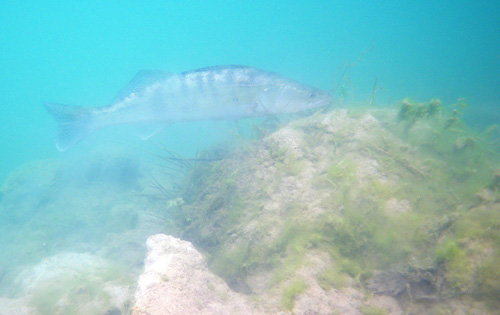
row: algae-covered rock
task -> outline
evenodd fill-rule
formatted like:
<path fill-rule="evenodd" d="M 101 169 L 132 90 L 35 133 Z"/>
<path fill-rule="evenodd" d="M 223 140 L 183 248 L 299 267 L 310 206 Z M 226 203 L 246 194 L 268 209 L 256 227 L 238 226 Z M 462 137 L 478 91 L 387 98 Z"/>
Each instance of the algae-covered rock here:
<path fill-rule="evenodd" d="M 117 314 L 127 312 L 133 291 L 130 287 L 142 269 L 143 258 L 146 252 L 145 241 L 150 234 L 167 230 L 166 215 L 156 215 L 155 206 L 165 209 L 164 203 L 149 197 L 156 190 L 151 187 L 153 183 L 164 184 L 165 178 L 153 181 L 149 173 L 158 174 L 160 168 L 149 164 L 129 154 L 107 152 L 98 156 L 81 156 L 56 160 L 34 161 L 12 172 L 0 188 L 0 237 L 0 296 L 9 298 L 1 309 L 14 309 L 15 303 L 33 309 L 32 314 Z"/>
<path fill-rule="evenodd" d="M 408 281 L 407 275 L 401 272 L 393 271 L 389 271 L 380 273 L 370 279 L 367 283 L 367 288 L 378 294 L 392 296 L 397 296 L 406 290 Z"/>
<path fill-rule="evenodd" d="M 457 230 L 468 216 L 467 210 L 478 204 L 478 193 L 486 188 L 494 191 L 494 171 L 498 154 L 489 149 L 487 141 L 462 124 L 449 123 L 458 113 L 447 113 L 439 101 L 434 100 L 427 104 L 416 106 L 409 117 L 390 109 L 357 111 L 336 110 L 293 121 L 261 139 L 234 149 L 221 160 L 196 166 L 187 177 L 181 196 L 186 202 L 182 206 L 182 236 L 208 253 L 207 260 L 210 268 L 225 279 L 233 290 L 258 296 L 263 305 L 277 305 L 296 314 L 312 312 L 322 314 L 335 309 L 335 303 L 322 304 L 320 295 L 335 300 L 331 294 L 340 290 L 356 290 L 360 296 L 346 294 L 353 301 L 361 301 L 371 294 L 364 285 L 377 269 L 388 275 L 396 264 L 406 271 L 397 282 L 390 277 L 380 278 L 378 293 L 395 296 L 402 307 L 409 310 L 420 302 L 425 310 L 450 302 L 454 294 L 471 294 L 469 290 L 460 290 L 467 279 L 458 277 L 461 271 L 477 270 L 478 255 L 470 255 L 459 264 L 457 257 L 439 249 Z M 352 313 L 370 309 L 362 302 L 351 304 Z M 468 241 L 464 239 L 456 245 L 459 251 L 473 253 L 467 247 Z M 484 273 L 492 272 L 493 255 L 482 269 Z M 312 262 L 317 267 L 305 277 L 302 270 Z M 495 282 L 483 280 L 482 287 L 496 288 Z M 495 218 L 488 224 L 492 229 L 500 221 Z M 469 139 L 458 150 L 456 145 L 464 139 Z M 496 199 L 487 198 L 487 204 L 494 204 Z M 318 303 L 303 304 L 316 298 Z"/>
<path fill-rule="evenodd" d="M 127 312 L 130 301 L 132 280 L 125 267 L 114 264 L 94 255 L 74 253 L 63 253 L 45 259 L 38 264 L 25 270 L 19 275 L 14 283 L 16 289 L 27 305 L 35 310 L 37 314 L 57 314 L 61 313 L 84 314 L 102 314 L 109 310 L 116 309 L 123 313 Z"/>
<path fill-rule="evenodd" d="M 27 315 L 34 314 L 35 310 L 26 305 L 26 302 L 22 299 L 16 299 L 0 298 L 0 315 Z"/>

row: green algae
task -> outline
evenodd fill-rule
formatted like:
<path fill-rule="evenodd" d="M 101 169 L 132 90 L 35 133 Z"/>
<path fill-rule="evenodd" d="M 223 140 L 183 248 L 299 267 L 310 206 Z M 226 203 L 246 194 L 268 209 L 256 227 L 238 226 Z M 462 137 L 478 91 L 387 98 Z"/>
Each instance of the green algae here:
<path fill-rule="evenodd" d="M 301 279 L 296 279 L 298 280 L 295 280 L 288 286 L 284 289 L 281 302 L 284 308 L 288 310 L 292 310 L 294 305 L 295 300 L 297 296 L 304 292 L 305 292 L 308 287 L 308 285 L 305 281 Z"/>
<path fill-rule="evenodd" d="M 442 244 L 436 247 L 436 261 L 439 263 L 443 263 L 448 264 L 452 263 L 457 260 L 462 260 L 464 257 L 464 251 L 457 245 L 455 241 L 449 240 Z"/>
<path fill-rule="evenodd" d="M 343 264 L 343 268 L 339 268 L 334 264 L 328 266 L 318 274 L 317 279 L 318 277 L 319 284 L 324 290 L 328 290 L 332 288 L 341 289 L 347 282 L 347 276 L 343 271 L 347 270 L 348 271 L 352 271 L 352 264 Z M 358 270 L 354 269 L 354 272 L 348 274 L 357 274 Z"/>
<path fill-rule="evenodd" d="M 341 180 L 347 184 L 351 184 L 355 180 L 356 164 L 352 160 L 348 159 L 344 159 L 333 165 L 328 169 L 328 176 L 331 181 L 337 180 Z"/>
<path fill-rule="evenodd" d="M 483 262 L 482 263 L 477 270 L 477 275 L 478 291 L 474 293 L 477 296 L 488 301 L 491 306 L 498 309 L 498 305 L 500 300 L 500 254 L 496 253 L 493 257 L 491 257 Z"/>
<path fill-rule="evenodd" d="M 470 293 L 477 298 L 484 300 L 494 308 L 498 308 L 500 299 L 500 281 L 498 281 L 500 273 L 500 260 L 499 256 L 500 240 L 500 217 L 498 204 L 492 205 L 481 205 L 470 210 L 460 217 L 451 228 L 446 242 L 442 246 L 437 248 L 442 251 L 437 251 L 437 258 L 444 262 L 451 289 L 462 294 Z"/>
<path fill-rule="evenodd" d="M 91 303 L 96 305 L 86 310 L 87 314 L 98 314 L 102 309 L 106 309 L 110 302 L 110 295 L 102 289 L 102 284 L 97 279 L 87 276 L 60 282 L 56 285 L 52 284 L 40 287 L 33 295 L 30 300 L 30 305 L 34 307 L 39 313 L 44 315 L 55 314 L 63 310 L 69 314 L 71 313 L 76 314 L 80 312 L 82 305 Z M 66 298 L 64 303 L 60 303 L 62 297 Z"/>
<path fill-rule="evenodd" d="M 283 266 L 274 272 L 273 279 L 274 283 L 279 283 L 293 276 L 296 270 L 301 267 L 303 262 L 305 253 L 310 249 L 316 247 L 319 235 L 318 235 L 308 226 L 296 223 L 292 221 L 285 222 L 285 224 L 280 234 L 268 252 L 268 255 L 276 257 L 275 264 Z"/>
<path fill-rule="evenodd" d="M 252 258 L 255 259 L 255 256 L 252 255 L 252 249 L 248 243 L 246 244 L 240 244 L 231 250 L 221 249 L 209 262 L 214 271 L 226 279 L 230 279 L 230 283 L 241 282 L 240 278 L 244 278 L 249 269 L 252 265 Z"/>
<path fill-rule="evenodd" d="M 353 126 L 343 125 L 332 131 L 328 125 L 314 121 L 292 124 L 293 128 L 302 129 L 305 157 L 299 159 L 274 142 L 252 142 L 244 152 L 251 157 L 235 152 L 232 159 L 214 163 L 193 177 L 198 183 L 192 184 L 196 189 L 186 191 L 187 199 L 191 198 L 184 210 L 190 221 L 186 226 L 186 235 L 209 252 L 210 265 L 228 281 L 245 282 L 246 277 L 257 272 L 271 272 L 273 280 L 271 286 L 296 277 L 297 270 L 304 266 L 306 255 L 312 252 L 328 253 L 332 262 L 316 275 L 318 282 L 324 289 L 343 287 L 349 278 L 364 280 L 376 269 L 384 269 L 396 264 L 439 267 L 448 281 L 443 286 L 443 296 L 453 296 L 454 292 L 465 294 L 490 291 L 496 297 L 497 283 L 488 279 L 487 274 L 496 275 L 494 257 L 477 264 L 479 253 L 497 247 L 500 239 L 497 226 L 500 219 L 495 211 L 482 210 L 478 205 L 477 193 L 488 187 L 496 195 L 494 176 L 498 154 L 492 150 L 487 140 L 461 123 L 461 103 L 451 110 L 434 99 L 427 103 L 418 104 L 408 103 L 414 107 L 396 115 L 388 111 L 349 111 L 349 119 L 363 120 L 370 115 L 378 118 L 379 124 L 366 119 L 368 132 L 346 151 L 346 146 L 352 143 Z M 324 211 L 309 220 L 305 215 L 309 206 L 291 196 L 281 215 L 270 221 L 260 221 L 260 229 L 246 235 L 243 231 L 248 224 L 264 215 L 264 205 L 271 200 L 271 194 L 279 192 L 285 176 L 304 178 L 310 162 L 326 165 L 323 171 L 319 171 L 311 176 L 311 186 L 322 199 L 317 203 Z M 276 171 L 271 179 L 253 188 L 248 185 L 253 173 L 259 170 L 259 164 L 274 165 Z M 362 177 L 365 171 L 364 160 L 356 156 L 359 152 L 372 162 L 376 175 Z M 317 146 L 323 146 L 326 156 L 311 157 Z M 483 276 L 469 285 L 470 277 L 480 271 Z M 265 238 L 274 227 L 279 231 L 273 239 Z M 471 247 L 471 240 L 482 240 Z M 322 122 L 324 113 L 315 118 Z"/>
<path fill-rule="evenodd" d="M 361 309 L 361 314 L 366 315 L 384 315 L 388 314 L 386 311 L 380 308 L 372 306 L 367 305 L 363 305 Z"/>
<path fill-rule="evenodd" d="M 132 281 L 131 277 L 125 268 L 116 264 L 109 264 L 96 270 L 80 270 L 76 273 L 46 284 L 37 286 L 35 291 L 30 296 L 29 303 L 31 307 L 35 308 L 38 313 L 43 315 L 47 314 L 58 314 L 62 312 L 66 314 L 77 314 L 81 313 L 90 314 L 102 314 L 104 310 L 108 310 L 114 308 L 111 291 L 106 290 L 106 285 L 110 283 L 116 285 L 130 285 Z"/>

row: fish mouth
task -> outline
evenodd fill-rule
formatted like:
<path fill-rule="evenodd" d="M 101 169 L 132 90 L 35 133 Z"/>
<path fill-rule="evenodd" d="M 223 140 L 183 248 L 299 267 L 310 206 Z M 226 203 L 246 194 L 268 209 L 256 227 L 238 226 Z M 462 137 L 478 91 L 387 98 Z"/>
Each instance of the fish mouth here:
<path fill-rule="evenodd" d="M 322 99 L 312 103 L 311 104 L 312 107 L 318 107 L 328 105 L 332 103 L 333 99 L 330 95 L 329 97 Z"/>

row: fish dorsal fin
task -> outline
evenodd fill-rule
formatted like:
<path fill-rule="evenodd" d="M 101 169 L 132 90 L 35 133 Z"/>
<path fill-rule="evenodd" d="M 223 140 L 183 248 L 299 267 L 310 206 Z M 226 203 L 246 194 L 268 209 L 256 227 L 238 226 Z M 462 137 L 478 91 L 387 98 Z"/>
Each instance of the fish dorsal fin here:
<path fill-rule="evenodd" d="M 116 103 L 121 101 L 133 93 L 137 93 L 141 91 L 145 88 L 172 75 L 170 73 L 158 70 L 140 70 L 133 78 L 114 98 L 112 103 Z"/>

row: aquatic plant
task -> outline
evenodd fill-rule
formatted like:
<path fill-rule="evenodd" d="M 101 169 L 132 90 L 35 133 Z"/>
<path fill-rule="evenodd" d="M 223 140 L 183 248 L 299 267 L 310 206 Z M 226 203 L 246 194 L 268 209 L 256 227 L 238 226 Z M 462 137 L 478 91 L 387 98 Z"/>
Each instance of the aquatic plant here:
<path fill-rule="evenodd" d="M 35 290 L 30 296 L 29 302 L 30 306 L 34 307 L 38 313 L 44 315 L 64 313 L 73 314 L 102 314 L 102 310 L 107 310 L 116 309 L 117 305 L 112 304 L 115 302 L 112 297 L 112 291 L 108 290 L 114 286 L 126 286 L 131 284 L 132 280 L 127 270 L 120 265 L 110 264 L 96 270 L 91 268 L 87 270 L 83 269 L 76 272 L 71 273 L 67 276 L 63 276 L 57 281 L 50 281 L 46 284 L 37 286 Z"/>
<path fill-rule="evenodd" d="M 386 311 L 380 308 L 372 306 L 367 305 L 363 305 L 361 309 L 361 313 L 364 315 L 384 315 L 388 314 Z"/>
<path fill-rule="evenodd" d="M 431 99 L 428 106 L 427 113 L 426 113 L 428 118 L 433 118 L 437 116 L 441 113 L 441 108 L 442 102 L 438 99 Z"/>
<path fill-rule="evenodd" d="M 406 97 L 402 102 L 400 110 L 397 117 L 399 121 L 407 121 L 407 129 L 411 128 L 418 120 L 429 115 L 425 115 L 428 109 L 424 104 L 417 104 L 412 102 Z"/>
<path fill-rule="evenodd" d="M 458 259 L 463 259 L 464 257 L 464 251 L 457 245 L 455 241 L 449 240 L 442 244 L 436 248 L 436 260 L 438 263 L 442 263 L 449 264 Z"/>
<path fill-rule="evenodd" d="M 500 187 L 492 170 L 496 167 L 496 153 L 489 150 L 483 138 L 463 125 L 454 123 L 446 127 L 450 118 L 459 116 L 443 108 L 439 100 L 434 99 L 427 103 L 417 104 L 407 100 L 398 113 L 386 110 L 319 113 L 315 118 L 291 123 L 286 128 L 294 129 L 283 134 L 279 132 L 235 150 L 222 160 L 191 170 L 183 197 L 186 202 L 182 207 L 185 218 L 190 218 L 184 228 L 184 236 L 209 252 L 209 265 L 235 287 L 245 291 L 246 279 L 256 274 L 266 274 L 269 288 L 281 285 L 298 278 L 298 272 L 315 252 L 328 255 L 329 263 L 316 273 L 316 280 L 325 289 L 353 284 L 361 285 L 377 270 L 391 269 L 393 265 L 415 266 L 423 270 L 440 268 L 447 280 L 443 288 L 444 296 L 452 296 L 452 291 L 467 295 L 471 288 L 488 287 L 495 293 L 496 282 L 481 280 L 470 286 L 468 282 L 479 267 L 485 273 L 494 273 L 493 264 L 474 266 L 471 241 L 477 251 L 497 239 L 493 222 L 500 222 L 492 213 L 480 210 L 466 211 L 478 205 L 477 193 L 486 188 L 493 195 Z M 303 147 L 289 149 L 279 137 L 292 135 L 297 138 L 295 143 L 304 143 Z M 480 237 L 484 242 L 472 241 Z M 288 296 L 294 296 L 291 288 Z"/>
<path fill-rule="evenodd" d="M 342 287 L 346 284 L 347 277 L 345 273 L 344 273 L 335 265 L 330 265 L 322 271 L 320 273 L 317 277 L 320 285 L 324 290 L 328 290 L 332 288 L 340 289 Z M 351 269 L 353 264 L 346 263 L 342 269 L 346 268 Z M 358 269 L 350 275 L 354 274 L 354 278 L 358 273 Z"/>
<path fill-rule="evenodd" d="M 460 114 L 458 110 L 454 109 L 451 115 L 446 121 L 443 129 L 446 130 L 453 126 L 460 125 L 461 123 L 461 121 L 459 117 Z"/>
<path fill-rule="evenodd" d="M 500 256 L 497 252 L 494 256 L 487 259 L 478 267 L 477 274 L 477 292 L 475 292 L 475 295 L 482 299 L 484 299 L 488 301 L 493 309 L 498 309 L 500 296 Z"/>
<path fill-rule="evenodd" d="M 498 203 L 489 206 L 481 205 L 472 209 L 459 218 L 453 226 L 453 234 L 448 235 L 448 239 L 443 246 L 441 252 L 437 252 L 438 257 L 443 257 L 445 262 L 447 273 L 451 287 L 461 293 L 466 293 L 471 292 L 476 296 L 487 301 L 491 306 L 495 308 L 499 307 L 498 301 L 500 301 L 500 282 L 498 276 L 500 273 L 500 260 L 498 247 L 500 243 L 500 215 Z M 466 243 L 466 247 L 457 245 Z M 454 237 L 457 241 L 452 241 Z"/>
<path fill-rule="evenodd" d="M 445 131 L 462 124 L 460 117 L 462 116 L 461 110 L 467 106 L 463 98 L 459 99 L 456 104 L 451 105 L 450 107 L 454 108 L 450 115 L 449 112 L 443 109 L 442 102 L 438 99 L 433 98 L 429 102 L 423 103 L 415 103 L 408 98 L 404 98 L 397 114 L 397 121 L 405 123 L 405 131 L 407 132 L 414 127 L 417 122 L 425 118 L 428 119 L 438 119 L 439 122 L 444 115 L 443 130 Z"/>
<path fill-rule="evenodd" d="M 282 304 L 286 309 L 291 310 L 293 309 L 294 303 L 297 296 L 304 292 L 308 287 L 307 283 L 303 280 L 301 279 L 297 279 L 292 282 L 288 287 L 286 287 L 283 293 L 282 300 Z"/>

